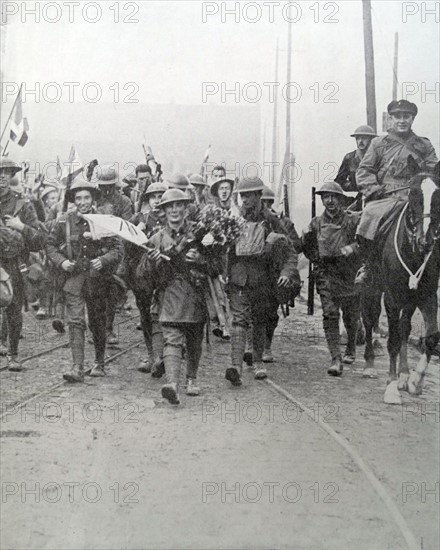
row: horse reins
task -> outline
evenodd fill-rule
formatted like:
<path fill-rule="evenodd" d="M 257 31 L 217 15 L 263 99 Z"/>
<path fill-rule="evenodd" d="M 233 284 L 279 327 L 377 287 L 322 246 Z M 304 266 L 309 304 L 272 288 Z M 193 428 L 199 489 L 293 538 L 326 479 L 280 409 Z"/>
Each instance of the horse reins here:
<path fill-rule="evenodd" d="M 414 273 L 410 270 L 404 261 L 400 253 L 397 241 L 401 223 L 404 215 L 408 207 L 409 203 L 406 203 L 399 217 L 394 237 L 394 244 L 396 253 L 399 260 L 402 265 L 409 275 L 409 279 L 408 284 L 410 290 L 416 290 L 425 270 L 427 264 L 432 254 L 433 250 L 432 248 L 425 257 L 425 258 L 422 264 L 416 272 Z"/>

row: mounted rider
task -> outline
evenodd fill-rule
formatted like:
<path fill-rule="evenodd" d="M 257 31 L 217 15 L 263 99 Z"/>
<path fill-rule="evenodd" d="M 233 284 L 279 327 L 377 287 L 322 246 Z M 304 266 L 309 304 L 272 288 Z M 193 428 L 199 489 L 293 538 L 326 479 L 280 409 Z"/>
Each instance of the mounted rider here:
<path fill-rule="evenodd" d="M 438 160 L 434 149 L 429 139 L 417 136 L 411 129 L 418 110 L 415 104 L 403 99 L 398 101 L 394 100 L 388 106 L 388 112 L 391 118 L 391 128 L 386 135 L 374 138 L 356 173 L 356 179 L 359 190 L 363 193 L 366 203 L 357 232 L 357 236 L 361 249 L 361 253 L 365 260 L 367 269 L 361 268 L 356 279 L 357 284 L 367 283 L 369 278 L 370 265 L 373 260 L 373 253 L 390 223 L 401 211 L 407 201 L 409 190 L 409 184 L 412 174 L 408 167 L 408 157 L 412 157 L 418 165 L 421 171 L 432 172 Z"/>

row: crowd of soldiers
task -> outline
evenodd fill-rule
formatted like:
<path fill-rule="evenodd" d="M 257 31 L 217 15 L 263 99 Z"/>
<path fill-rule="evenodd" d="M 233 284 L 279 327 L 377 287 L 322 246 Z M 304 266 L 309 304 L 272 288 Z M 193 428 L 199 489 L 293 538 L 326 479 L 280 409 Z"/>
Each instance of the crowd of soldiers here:
<path fill-rule="evenodd" d="M 23 369 L 18 354 L 27 284 L 43 281 L 36 318 L 46 318 L 49 306 L 54 312 L 53 328 L 62 333 L 67 323 L 73 364 L 62 376 L 69 382 L 84 381 L 85 343 L 89 328 L 96 356 L 90 376 L 105 376 L 104 360 L 106 347 L 119 343 L 113 327 L 116 311 L 126 299 L 128 289 L 135 297 L 146 347 L 138 369 L 156 378 L 166 378 L 161 395 L 172 404 L 179 403 L 180 378 L 184 378 L 186 395 L 200 395 L 197 379 L 206 322 L 217 337 L 230 340 L 231 359 L 224 377 L 234 386 L 241 386 L 243 359 L 253 365 L 255 379 L 267 378 L 266 364 L 274 361 L 271 347 L 280 305 L 292 303 L 299 292 L 298 255 L 302 252 L 315 266 L 316 287 L 321 300 L 325 335 L 331 357 L 328 375 L 341 376 L 344 364 L 352 364 L 356 357 L 356 338 L 360 316 L 360 287 L 370 283 L 379 230 L 398 202 L 407 200 L 408 186 L 407 158 L 410 154 L 422 170 L 431 171 L 438 160 L 429 139 L 419 137 L 410 129 L 417 113 L 417 105 L 401 99 L 388 105 L 391 127 L 386 135 L 378 137 L 370 126 L 360 126 L 353 134 L 358 148 L 345 156 L 335 181 L 323 184 L 319 191 L 324 210 L 299 237 L 291 220 L 273 210 L 276 195 L 258 178 L 229 179 L 223 166 L 216 166 L 209 177 L 177 173 L 167 177 L 155 177 L 147 163 L 137 166 L 135 176 L 122 180 L 112 165 L 96 165 L 89 177 L 78 174 L 60 200 L 60 188 L 43 184 L 30 198 L 25 195 L 17 177 L 22 168 L 6 156 L 0 163 L 0 241 L 1 283 L 9 281 L 11 296 L 2 300 L 2 346 L 10 372 Z M 222 247 L 205 246 L 195 235 L 201 215 L 212 206 L 242 221 L 241 232 L 234 242 Z M 142 248 L 115 235 L 95 238 L 85 214 L 110 214 L 131 222 L 148 237 L 148 247 Z M 340 312 L 348 335 L 345 351 L 341 353 Z M 437 227 L 431 231 L 433 239 L 439 238 Z M 181 376 L 182 363 L 186 362 L 186 376 Z M 347 196 L 347 191 L 359 193 L 354 199 Z M 365 376 L 374 377 L 376 373 L 364 371 Z"/>

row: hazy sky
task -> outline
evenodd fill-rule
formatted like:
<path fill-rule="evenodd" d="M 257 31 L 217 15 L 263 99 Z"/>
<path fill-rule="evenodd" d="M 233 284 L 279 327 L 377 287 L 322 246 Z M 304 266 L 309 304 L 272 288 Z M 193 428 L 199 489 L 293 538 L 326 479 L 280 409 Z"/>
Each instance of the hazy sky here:
<path fill-rule="evenodd" d="M 28 10 L 33 7 L 39 12 L 40 22 L 35 22 L 35 15 L 23 11 L 21 2 L 3 2 L 3 10 L 19 9 L 2 28 L 2 75 L 5 82 L 25 83 L 25 89 L 31 89 L 40 82 L 40 101 L 44 103 L 43 87 L 51 82 L 58 83 L 62 91 L 61 101 L 69 101 L 69 94 L 64 82 L 80 82 L 74 93 L 74 103 L 83 101 L 82 92 L 89 83 L 96 82 L 102 94 L 101 100 L 110 103 L 115 100 L 115 82 L 119 88 L 119 104 L 131 91 L 139 103 L 126 103 L 123 107 L 131 110 L 142 109 L 142 103 L 167 103 L 202 104 L 203 83 L 214 83 L 210 89 L 220 88 L 218 92 L 205 98 L 208 104 L 250 104 L 259 89 L 263 95 L 256 103 L 261 109 L 261 138 L 266 127 L 266 160 L 271 160 L 272 118 L 273 106 L 266 82 L 273 82 L 276 39 L 280 40 L 279 108 L 279 151 L 281 160 L 284 146 L 285 101 L 280 93 L 286 82 L 287 17 L 297 20 L 293 24 L 293 53 L 291 98 L 300 90 L 301 98 L 292 105 L 294 148 L 297 161 L 306 172 L 300 185 L 309 187 L 316 174 L 309 167 L 318 161 L 322 172 L 325 162 L 339 163 L 344 153 L 354 148 L 354 141 L 348 134 L 366 121 L 362 16 L 362 0 L 346 0 L 335 2 L 293 2 L 290 11 L 283 2 L 232 2 L 166 1 L 119 2 L 118 15 L 115 2 L 83 2 L 75 9 L 73 22 L 69 22 L 69 11 L 65 2 L 26 2 Z M 381 115 L 391 98 L 394 33 L 399 31 L 399 96 L 403 96 L 401 84 L 409 81 L 416 92 L 410 98 L 419 105 L 419 115 L 414 126 L 416 133 L 429 137 L 439 151 L 439 14 L 426 14 L 423 9 L 438 7 L 439 2 L 406 2 L 381 0 L 372 2 L 373 16 L 378 128 L 381 128 Z M 94 121 L 75 120 L 68 108 L 69 116 L 56 121 L 67 136 L 73 129 L 86 135 L 99 131 Z M 29 94 L 25 108 L 31 127 L 43 111 Z M 222 86 L 231 89 L 239 82 L 239 97 L 221 95 Z M 434 90 L 437 82 L 437 95 L 423 95 L 423 87 Z M 56 87 L 46 88 L 52 99 L 56 96 Z M 224 12 L 238 6 L 236 15 Z M 32 140 L 41 140 L 45 137 L 31 134 Z M 93 84 L 88 90 L 92 99 L 95 88 Z M 2 98 L 2 123 L 6 111 Z M 26 147 L 17 154 L 26 157 Z M 249 160 L 262 161 L 261 150 L 258 158 Z M 94 24 L 85 19 L 97 19 Z M 302 196 L 301 187 L 296 191 Z"/>

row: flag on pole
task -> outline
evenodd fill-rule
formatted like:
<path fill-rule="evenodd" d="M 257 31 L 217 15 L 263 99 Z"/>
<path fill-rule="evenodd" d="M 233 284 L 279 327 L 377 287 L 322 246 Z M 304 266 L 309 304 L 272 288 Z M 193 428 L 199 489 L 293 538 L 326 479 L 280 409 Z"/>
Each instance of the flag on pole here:
<path fill-rule="evenodd" d="M 205 153 L 202 163 L 200 171 L 200 174 L 204 179 L 206 183 L 207 178 L 206 169 L 206 163 L 207 163 L 211 153 L 211 145 L 210 143 Z"/>
<path fill-rule="evenodd" d="M 89 222 L 90 230 L 94 240 L 98 240 L 105 237 L 118 236 L 139 246 L 144 246 L 148 243 L 148 239 L 145 234 L 133 224 L 128 221 L 113 215 L 93 214 L 84 214 L 81 216 Z"/>
<path fill-rule="evenodd" d="M 11 114 L 10 131 L 10 140 L 17 143 L 17 145 L 23 147 L 27 143 L 28 139 L 29 126 L 27 118 L 23 116 L 22 102 L 21 93 L 21 87 L 18 94 Z"/>
<path fill-rule="evenodd" d="M 64 165 L 62 170 L 61 179 L 61 185 L 68 189 L 69 189 L 75 177 L 81 173 L 84 167 L 82 162 L 74 145 L 72 145 L 69 156 L 69 158 Z"/>

